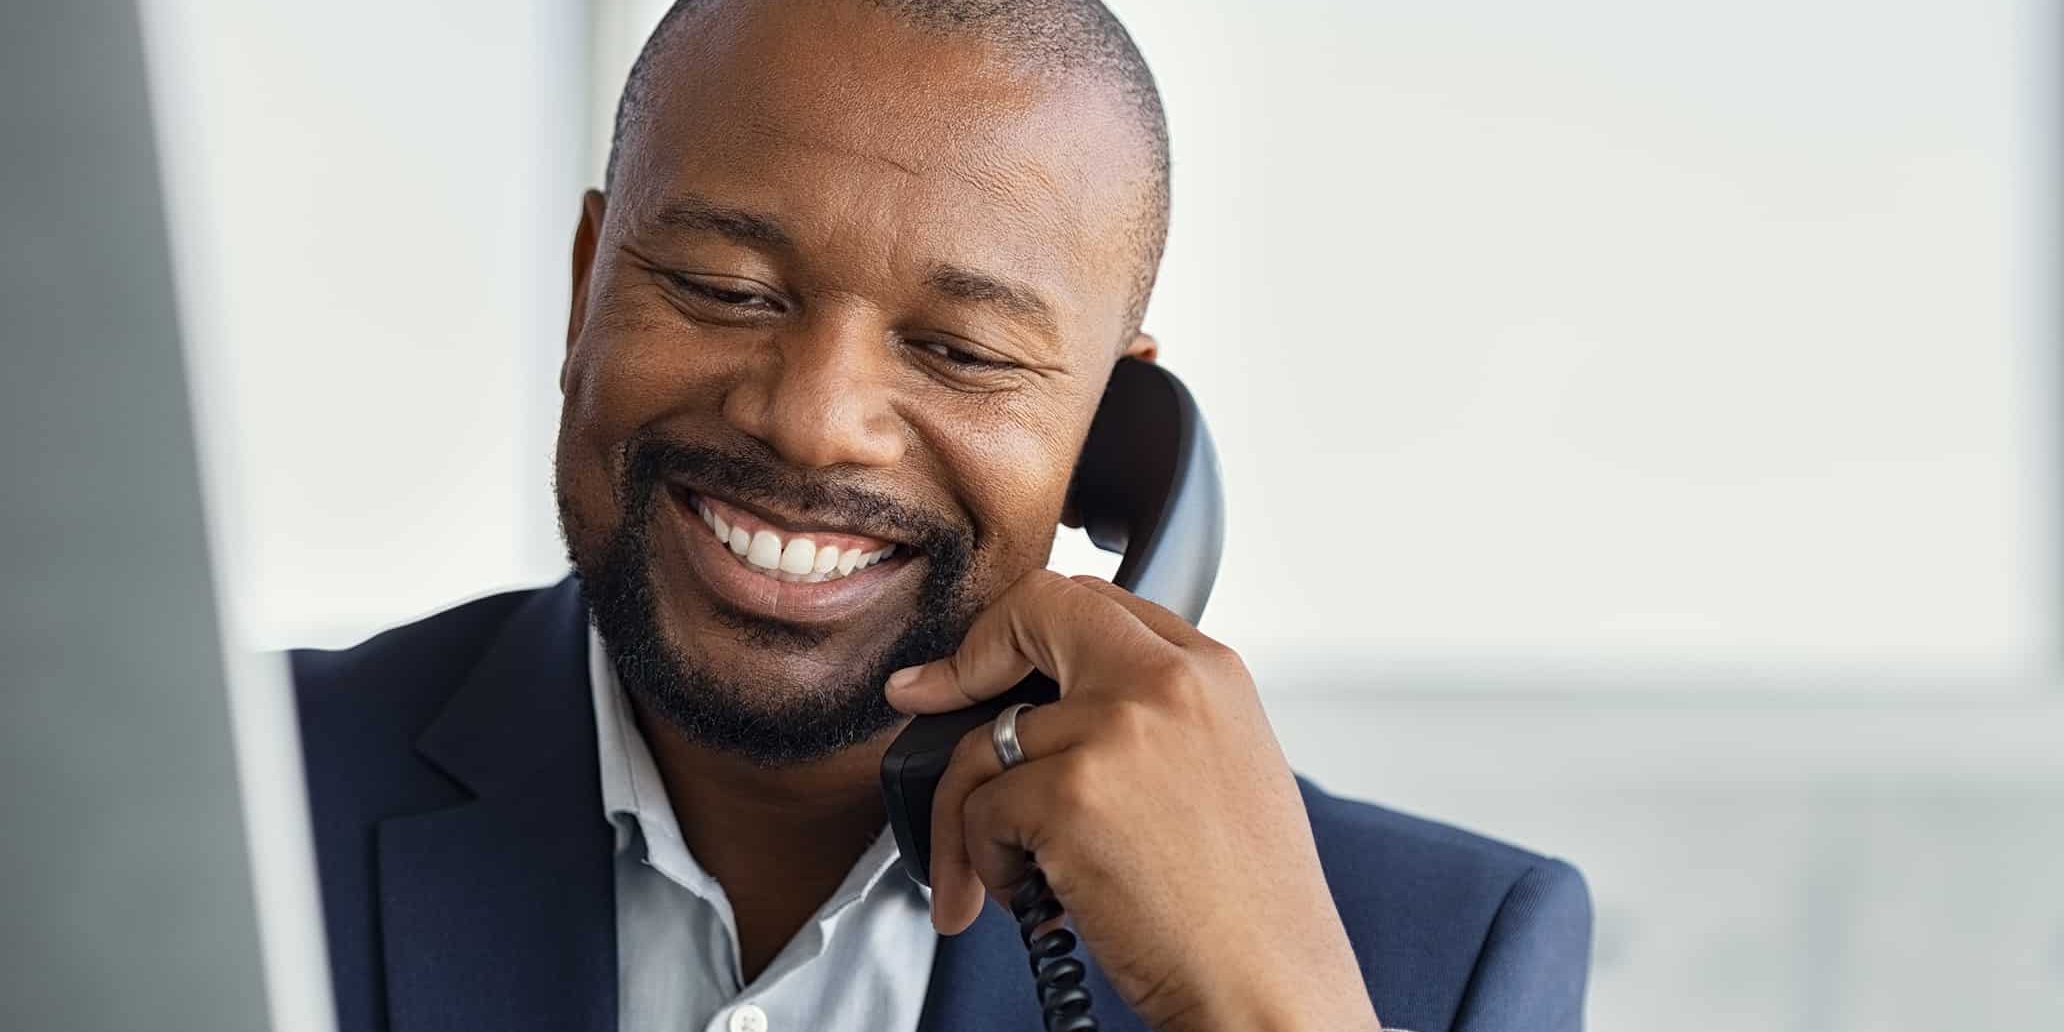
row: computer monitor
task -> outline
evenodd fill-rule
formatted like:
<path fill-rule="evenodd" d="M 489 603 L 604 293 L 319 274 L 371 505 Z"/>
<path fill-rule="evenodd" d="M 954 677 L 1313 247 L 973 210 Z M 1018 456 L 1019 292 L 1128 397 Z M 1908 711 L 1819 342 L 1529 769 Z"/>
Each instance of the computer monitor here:
<path fill-rule="evenodd" d="M 0 696 L 0 1029 L 322 1029 L 332 1025 L 289 689 L 280 665 L 223 646 L 180 337 L 137 8 L 128 0 L 0 4 L 0 350 Z"/>

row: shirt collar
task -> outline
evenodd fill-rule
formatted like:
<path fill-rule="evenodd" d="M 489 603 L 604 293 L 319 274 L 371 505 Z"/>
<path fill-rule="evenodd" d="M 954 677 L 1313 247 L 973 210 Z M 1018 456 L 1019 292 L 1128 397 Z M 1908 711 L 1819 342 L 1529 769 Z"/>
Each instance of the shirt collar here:
<path fill-rule="evenodd" d="M 616 828 L 616 851 L 620 854 L 630 847 L 633 833 L 647 823 L 677 842 L 680 831 L 649 751 L 632 718 L 631 711 L 599 633 L 591 626 L 588 631 L 589 672 L 597 736 L 604 817 Z"/>

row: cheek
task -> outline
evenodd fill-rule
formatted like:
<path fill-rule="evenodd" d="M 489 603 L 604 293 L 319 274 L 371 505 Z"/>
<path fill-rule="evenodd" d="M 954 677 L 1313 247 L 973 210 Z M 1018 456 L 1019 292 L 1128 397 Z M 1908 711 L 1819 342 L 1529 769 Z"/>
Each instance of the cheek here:
<path fill-rule="evenodd" d="M 698 346 L 679 321 L 634 304 L 606 300 L 592 309 L 567 364 L 555 466 L 561 499 L 588 528 L 613 527 L 617 505 L 615 495 L 625 442 L 648 426 L 719 405 L 725 370 L 705 367 L 713 349 Z"/>
<path fill-rule="evenodd" d="M 1045 566 L 1079 445 L 1071 419 L 1057 419 L 1046 425 L 1015 422 L 1008 427 L 970 432 L 965 428 L 938 436 L 942 465 L 951 470 L 981 531 L 976 560 L 977 577 L 991 594 L 1027 571 Z"/>
<path fill-rule="evenodd" d="M 619 519 L 615 497 L 617 464 L 612 449 L 596 445 L 586 433 L 592 430 L 591 403 L 585 384 L 577 384 L 569 378 L 569 387 L 563 401 L 554 459 L 554 488 L 561 511 L 562 531 L 577 552 L 591 553 L 615 533 Z"/>
<path fill-rule="evenodd" d="M 621 443 L 640 429 L 673 414 L 694 411 L 715 394 L 725 372 L 711 365 L 726 349 L 712 347 L 662 301 L 627 292 L 623 295 L 608 295 L 591 313 L 570 359 L 564 418 L 579 437 L 607 448 Z"/>

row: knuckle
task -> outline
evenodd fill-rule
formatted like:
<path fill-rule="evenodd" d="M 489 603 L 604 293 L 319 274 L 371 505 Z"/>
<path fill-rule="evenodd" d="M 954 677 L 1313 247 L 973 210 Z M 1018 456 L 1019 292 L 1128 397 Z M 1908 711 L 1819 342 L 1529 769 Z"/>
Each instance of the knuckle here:
<path fill-rule="evenodd" d="M 1055 804 L 1065 812 L 1081 812 L 1094 811 L 1101 795 L 1095 764 L 1082 750 L 1075 750 L 1054 773 L 1051 795 Z"/>
<path fill-rule="evenodd" d="M 1078 607 L 1093 603 L 1095 596 L 1072 578 L 1055 574 L 1045 582 L 1043 597 L 1048 603 L 1057 607 L 1063 606 Z"/>
<path fill-rule="evenodd" d="M 1242 686 L 1251 691 L 1255 684 L 1254 678 L 1243 657 L 1235 649 L 1212 641 L 1204 654 L 1203 659 L 1215 682 L 1229 687 Z"/>
<path fill-rule="evenodd" d="M 975 650 L 984 647 L 971 636 L 959 649 L 945 658 L 943 666 L 954 694 L 967 701 L 975 701 L 967 686 L 979 676 L 980 663 L 975 654 Z"/>
<path fill-rule="evenodd" d="M 1007 588 L 992 610 L 1010 627 L 1019 628 L 1035 624 L 1054 607 L 1061 604 L 1063 597 L 1072 586 L 1066 578 L 1049 570 L 1040 569 L 1028 572 Z"/>
<path fill-rule="evenodd" d="M 1151 696 L 1163 706 L 1180 711 L 1201 701 L 1208 679 L 1199 668 L 1195 660 L 1179 652 L 1173 652 L 1156 659 L 1150 668 L 1147 680 Z"/>
<path fill-rule="evenodd" d="M 1066 583 L 1066 578 L 1048 569 L 1034 569 L 1021 576 L 1005 593 L 1023 601 L 1035 600 L 1047 596 Z"/>
<path fill-rule="evenodd" d="M 1216 640 L 1207 638 L 1192 646 L 1199 658 L 1215 668 L 1245 672 L 1245 663 L 1236 650 Z"/>
<path fill-rule="evenodd" d="M 1128 696 L 1112 700 L 1102 718 L 1107 734 L 1113 738 L 1126 743 L 1137 743 L 1151 738 L 1156 714 L 1154 708 L 1143 700 Z"/>

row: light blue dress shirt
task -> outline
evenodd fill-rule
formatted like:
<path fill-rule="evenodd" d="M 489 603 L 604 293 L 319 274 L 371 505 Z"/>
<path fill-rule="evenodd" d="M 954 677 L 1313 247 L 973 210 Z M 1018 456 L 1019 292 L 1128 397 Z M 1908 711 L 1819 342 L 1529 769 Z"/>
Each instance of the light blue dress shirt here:
<path fill-rule="evenodd" d="M 885 828 L 833 894 L 749 985 L 742 976 L 735 916 L 722 887 L 695 860 L 685 845 L 664 787 L 598 635 L 589 631 L 589 667 L 599 747 L 603 812 L 616 829 L 615 877 L 621 1032 L 907 1032 L 917 1027 L 937 943 L 926 894 L 900 871 L 897 844 Z"/>

